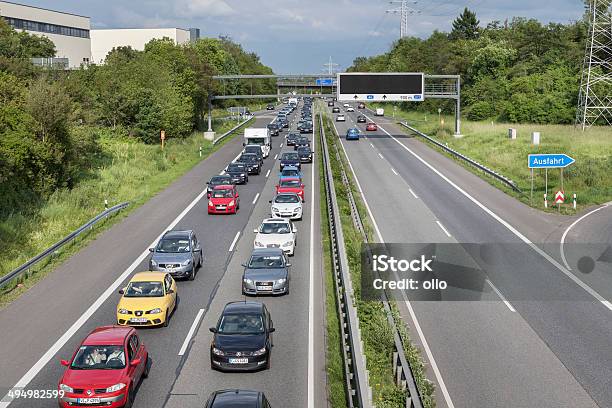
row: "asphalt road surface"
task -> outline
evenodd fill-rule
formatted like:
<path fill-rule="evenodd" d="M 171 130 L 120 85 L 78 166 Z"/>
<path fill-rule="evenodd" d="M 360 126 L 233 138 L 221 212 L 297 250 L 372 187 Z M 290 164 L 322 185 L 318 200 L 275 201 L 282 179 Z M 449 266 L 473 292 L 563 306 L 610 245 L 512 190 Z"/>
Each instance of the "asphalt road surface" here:
<path fill-rule="evenodd" d="M 178 229 L 194 229 L 204 250 L 205 261 L 195 280 L 178 282 L 179 304 L 167 328 L 138 329 L 153 360 L 150 376 L 139 386 L 134 407 L 191 406 L 200 408 L 213 390 L 229 388 L 250 388 L 264 391 L 274 407 L 326 406 L 325 380 L 324 337 L 318 197 L 318 183 L 316 164 L 304 166 L 307 201 L 303 219 L 298 224 L 298 245 L 291 270 L 291 293 L 284 297 L 259 299 L 267 304 L 277 329 L 270 370 L 257 373 L 224 374 L 211 371 L 207 349 L 212 335 L 207 329 L 215 323 L 220 311 L 227 302 L 243 299 L 240 289 L 241 263 L 247 260 L 252 248 L 253 230 L 269 213 L 269 204 L 278 176 L 277 155 L 284 149 L 284 133 L 272 139 L 272 150 L 263 167 L 261 175 L 249 177 L 249 184 L 238 187 L 242 206 L 237 215 L 207 215 L 207 198 L 201 199 L 206 180 L 219 172 L 241 152 L 242 137 L 238 134 L 215 153 L 123 220 L 102 234 L 29 291 L 0 312 L 0 325 L 8 329 L 0 332 L 0 383 L 3 395 L 16 384 L 26 385 L 26 389 L 55 390 L 64 368 L 58 360 L 70 357 L 81 340 L 95 327 L 114 323 L 117 302 L 120 296 L 117 292 L 134 272 L 148 269 L 148 249 L 169 226 Z M 56 400 L 13 400 L 11 407 L 57 407 Z M 275 118 L 275 112 L 261 112 L 252 127 L 264 127 Z M 9 406 L 5 400 L 0 406 Z M 292 116 L 299 114 L 299 107 Z"/>

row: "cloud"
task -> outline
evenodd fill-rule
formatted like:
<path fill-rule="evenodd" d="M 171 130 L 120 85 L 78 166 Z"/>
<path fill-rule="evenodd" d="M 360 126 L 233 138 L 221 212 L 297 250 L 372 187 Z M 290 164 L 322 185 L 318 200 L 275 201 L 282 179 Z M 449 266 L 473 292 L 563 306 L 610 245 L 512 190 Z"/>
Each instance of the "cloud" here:
<path fill-rule="evenodd" d="M 175 8 L 177 15 L 186 18 L 199 18 L 214 17 L 229 16 L 235 14 L 236 12 L 226 1 L 222 0 L 181 0 L 176 4 Z"/>

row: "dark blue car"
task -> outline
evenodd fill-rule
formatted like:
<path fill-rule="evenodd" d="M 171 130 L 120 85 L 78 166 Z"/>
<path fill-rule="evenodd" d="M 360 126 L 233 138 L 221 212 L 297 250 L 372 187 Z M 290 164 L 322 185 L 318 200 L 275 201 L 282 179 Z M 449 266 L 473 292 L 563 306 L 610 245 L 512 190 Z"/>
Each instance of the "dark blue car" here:
<path fill-rule="evenodd" d="M 355 128 L 349 128 L 346 133 L 346 140 L 359 140 L 360 134 L 359 135 L 359 130 Z"/>

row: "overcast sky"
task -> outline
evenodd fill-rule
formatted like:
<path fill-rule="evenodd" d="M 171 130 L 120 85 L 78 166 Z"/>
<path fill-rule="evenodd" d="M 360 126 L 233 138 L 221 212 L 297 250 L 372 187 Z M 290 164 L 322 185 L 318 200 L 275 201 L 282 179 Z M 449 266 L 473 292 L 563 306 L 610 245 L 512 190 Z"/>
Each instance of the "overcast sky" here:
<path fill-rule="evenodd" d="M 349 66 L 355 57 L 379 54 L 386 51 L 394 40 L 399 37 L 399 16 L 384 12 L 396 6 L 382 0 L 131 0 L 10 0 L 25 4 L 90 16 L 92 28 L 193 27 L 200 28 L 202 36 L 228 35 L 248 50 L 256 52 L 265 64 L 270 66 L 278 73 L 319 73 L 331 55 L 341 70 Z M 411 35 L 426 37 L 435 29 L 449 32 L 452 21 L 465 6 L 475 11 L 482 25 L 494 20 L 502 20 L 516 16 L 536 18 L 542 21 L 568 22 L 579 19 L 583 12 L 582 0 L 409 0 L 410 6 L 419 12 L 409 16 L 409 30 Z"/>

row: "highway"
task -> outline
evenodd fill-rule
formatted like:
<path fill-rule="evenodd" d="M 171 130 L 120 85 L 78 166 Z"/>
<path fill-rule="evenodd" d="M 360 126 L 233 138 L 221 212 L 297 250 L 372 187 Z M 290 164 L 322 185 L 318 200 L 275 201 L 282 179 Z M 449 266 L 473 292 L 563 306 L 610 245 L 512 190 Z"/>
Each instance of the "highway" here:
<path fill-rule="evenodd" d="M 268 306 L 276 327 L 271 369 L 265 372 L 230 374 L 214 372 L 210 369 L 208 349 L 212 335 L 207 328 L 214 325 L 223 306 L 228 302 L 242 299 L 240 287 L 243 262 L 247 260 L 253 245 L 253 231 L 265 217 L 269 217 L 269 204 L 278 176 L 278 154 L 285 149 L 284 133 L 272 139 L 273 147 L 259 176 L 249 176 L 249 184 L 238 187 L 242 207 L 237 215 L 208 215 L 204 190 L 206 181 L 219 172 L 241 152 L 242 144 L 241 135 L 237 135 L 217 151 L 123 220 L 108 229 L 30 290 L 0 312 L 0 326 L 11 329 L 0 332 L 1 383 L 3 396 L 14 384 L 24 385 L 28 389 L 54 390 L 64 369 L 58 360 L 70 357 L 81 340 L 96 326 L 114 324 L 116 305 L 120 295 L 116 293 L 134 272 L 148 270 L 148 249 L 168 227 L 195 230 L 204 250 L 205 260 L 194 281 L 178 281 L 179 304 L 167 328 L 138 329 L 153 360 L 150 376 L 139 386 L 134 407 L 202 406 L 212 391 L 228 388 L 249 388 L 264 391 L 273 406 L 301 407 L 308 406 L 325 406 L 324 312 L 321 271 L 317 164 L 304 165 L 306 200 L 303 220 L 298 222 L 298 244 L 291 269 L 291 294 L 277 298 L 257 298 Z M 10 407 L 57 407 L 56 400 L 22 400 L 11 402 Z M 276 116 L 276 111 L 259 113 L 252 127 L 264 127 Z M 5 400 L 0 406 L 9 406 Z M 299 106 L 292 117 L 299 113 Z"/>
<path fill-rule="evenodd" d="M 534 221 L 534 213 L 515 208 L 517 204 L 500 202 L 499 191 L 452 161 L 419 142 L 408 137 L 391 120 L 374 117 L 371 111 L 344 112 L 347 116 L 347 122 L 336 122 L 342 145 L 373 219 L 378 241 L 389 243 L 462 243 L 485 244 L 486 256 L 481 253 L 488 275 L 482 294 L 456 289 L 468 299 L 481 296 L 481 301 L 411 301 L 404 299 L 398 303 L 404 321 L 410 326 L 413 340 L 417 343 L 429 365 L 428 371 L 436 383 L 437 404 L 441 407 L 578 407 L 612 406 L 612 324 L 609 304 L 574 271 L 565 270 L 559 260 L 559 241 L 554 245 L 555 253 L 547 253 L 538 247 L 545 237 L 555 231 L 559 223 L 545 217 Z M 356 123 L 356 116 L 362 113 L 380 125 L 378 131 L 366 133 L 364 125 Z M 360 127 L 362 136 L 359 141 L 347 141 L 342 138 L 348 127 Z"/>

